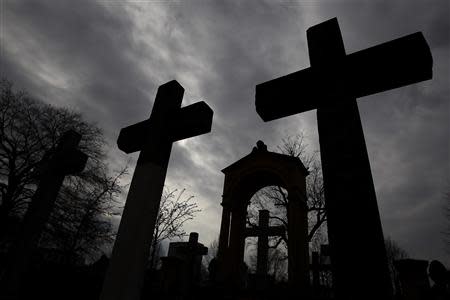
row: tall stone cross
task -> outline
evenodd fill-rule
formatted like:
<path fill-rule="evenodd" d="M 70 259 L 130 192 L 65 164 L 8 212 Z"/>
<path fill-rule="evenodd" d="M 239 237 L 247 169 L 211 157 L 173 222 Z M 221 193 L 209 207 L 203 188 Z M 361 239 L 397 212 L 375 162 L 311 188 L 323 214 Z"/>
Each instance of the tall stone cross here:
<path fill-rule="evenodd" d="M 6 290 L 8 295 L 6 299 L 14 299 L 18 296 L 19 290 L 22 290 L 21 283 L 34 251 L 37 247 L 39 239 L 52 211 L 59 191 L 66 175 L 79 173 L 83 170 L 89 157 L 77 148 L 82 136 L 73 130 L 68 130 L 61 138 L 54 152 L 48 153 L 39 166 L 37 172 L 39 176 L 39 184 L 33 196 L 29 207 L 24 217 L 19 235 L 11 251 L 12 257 L 5 276 L 7 284 Z"/>
<path fill-rule="evenodd" d="M 119 149 L 127 153 L 140 151 L 139 156 L 130 187 L 113 250 L 110 265 L 107 271 L 100 300 L 132 300 L 139 299 L 144 276 L 145 269 L 160 203 L 172 145 L 175 141 L 210 132 L 212 123 L 213 112 L 205 102 L 198 102 L 180 109 L 183 96 L 184 88 L 174 80 L 161 85 L 158 89 L 152 112 L 149 119 L 122 129 L 117 142 Z"/>
<path fill-rule="evenodd" d="M 269 250 L 268 240 L 269 236 L 283 236 L 285 233 L 285 228 L 282 226 L 269 226 L 269 210 L 259 210 L 259 215 L 258 226 L 246 228 L 245 237 L 258 237 L 257 252 L 257 269 L 256 273 L 260 275 L 267 275 L 268 269 L 268 248 Z"/>
<path fill-rule="evenodd" d="M 317 108 L 317 118 L 328 221 L 328 232 L 336 295 L 341 299 L 389 299 L 392 295 L 382 229 L 366 146 L 357 105 L 356 98 L 423 81 L 432 78 L 432 57 L 428 46 L 422 34 L 418 32 L 350 55 L 346 55 L 337 19 L 335 18 L 307 29 L 307 37 L 311 67 L 261 84 L 256 86 L 256 110 L 264 121 L 268 121 Z M 365 251 L 349 251 L 349 247 L 363 248 Z"/>

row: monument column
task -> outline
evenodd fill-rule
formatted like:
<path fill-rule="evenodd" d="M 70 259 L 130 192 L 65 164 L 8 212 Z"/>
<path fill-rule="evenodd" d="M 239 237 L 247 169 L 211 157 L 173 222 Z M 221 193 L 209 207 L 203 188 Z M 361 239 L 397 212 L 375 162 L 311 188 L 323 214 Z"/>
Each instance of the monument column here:
<path fill-rule="evenodd" d="M 259 210 L 259 221 L 258 226 L 260 231 L 266 230 L 266 232 L 262 232 L 258 235 L 257 250 L 258 248 L 257 255 L 257 269 L 256 273 L 260 275 L 267 275 L 268 267 L 269 233 L 269 210 Z"/>
<path fill-rule="evenodd" d="M 222 258 L 223 257 L 225 252 L 227 251 L 229 243 L 230 219 L 230 209 L 229 204 L 222 202 L 222 215 L 220 231 L 219 240 L 219 247 L 217 256 Z"/>
<path fill-rule="evenodd" d="M 308 296 L 309 294 L 310 281 L 309 276 L 309 255 L 308 232 L 307 205 L 305 194 L 295 189 L 291 188 L 288 191 L 288 255 L 288 278 L 290 287 L 295 289 L 297 295 Z"/>
<path fill-rule="evenodd" d="M 240 274 L 242 273 L 243 258 L 245 246 L 245 229 L 246 209 L 246 205 L 239 205 L 233 208 L 231 216 L 231 225 L 230 240 L 229 247 L 227 253 L 228 259 L 226 263 L 228 264 L 227 269 L 230 271 L 227 274 L 228 278 L 231 282 L 235 288 L 241 286 Z"/>

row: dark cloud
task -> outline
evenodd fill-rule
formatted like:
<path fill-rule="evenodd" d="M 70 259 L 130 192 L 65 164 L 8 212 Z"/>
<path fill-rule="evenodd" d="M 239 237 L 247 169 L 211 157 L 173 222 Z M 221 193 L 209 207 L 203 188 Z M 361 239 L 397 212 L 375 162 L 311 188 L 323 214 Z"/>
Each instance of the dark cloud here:
<path fill-rule="evenodd" d="M 318 148 L 315 112 L 309 112 L 267 123 L 263 122 L 255 112 L 254 101 L 255 85 L 309 66 L 305 29 L 333 17 L 338 18 L 348 54 L 417 31 L 422 31 L 431 47 L 434 61 L 434 76 L 433 80 L 371 96 L 358 100 L 385 232 L 416 257 L 445 259 L 440 231 L 445 227 L 441 209 L 444 191 L 449 180 L 449 76 L 449 1 L 310 1 L 197 1 L 136 2 L 120 3 L 116 1 L 3 1 L 1 26 L 2 54 L 0 59 L 1 75 L 9 77 L 18 87 L 26 89 L 33 95 L 56 105 L 71 106 L 105 129 L 110 144 L 114 146 L 119 129 L 148 117 L 159 85 L 175 78 L 185 87 L 183 106 L 204 99 L 215 111 L 213 128 L 210 134 L 174 143 L 167 178 L 168 185 L 185 188 L 196 197 L 204 211 L 189 228 L 200 232 L 202 240 L 208 242 L 216 237 L 219 225 L 223 175 L 220 170 L 250 152 L 257 140 L 263 139 L 272 150 L 283 136 L 304 131 L 313 150 Z M 122 165 L 128 157 L 112 146 L 110 153 L 112 166 Z M 133 165 L 138 154 L 132 154 Z"/>
<path fill-rule="evenodd" d="M 79 1 L 75 4 L 70 1 L 7 1 L 4 5 L 4 19 L 2 23 L 2 35 L 5 42 L 2 63 L 6 68 L 2 70 L 2 74 L 10 77 L 20 85 L 26 86 L 30 93 L 43 99 L 62 105 L 69 105 L 85 114 L 92 120 L 99 120 L 108 125 L 107 130 L 113 127 L 114 131 L 124 125 L 127 117 L 137 115 L 143 118 L 148 116 L 151 107 L 145 91 L 155 89 L 154 83 L 147 81 L 137 61 L 133 58 L 134 46 L 132 37 L 133 23 L 124 9 L 118 5 L 108 8 L 92 1 Z M 145 112 L 141 107 L 147 107 Z"/>

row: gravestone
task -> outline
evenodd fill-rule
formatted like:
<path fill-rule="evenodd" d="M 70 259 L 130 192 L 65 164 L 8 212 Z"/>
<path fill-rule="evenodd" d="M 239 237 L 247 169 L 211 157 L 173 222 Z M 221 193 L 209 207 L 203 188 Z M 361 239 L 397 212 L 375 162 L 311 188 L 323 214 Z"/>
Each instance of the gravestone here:
<path fill-rule="evenodd" d="M 71 129 L 62 135 L 54 152 L 48 152 L 43 160 L 37 168 L 39 183 L 22 222 L 21 230 L 11 251 L 11 259 L 5 275 L 6 289 L 8 295 L 6 299 L 14 299 L 18 296 L 19 290 L 24 288 L 20 286 L 31 259 L 33 253 L 36 249 L 43 230 L 53 209 L 59 191 L 66 175 L 80 173 L 85 168 L 88 156 L 76 148 L 81 140 L 81 135 Z"/>
<path fill-rule="evenodd" d="M 428 266 L 428 261 L 424 260 L 408 259 L 402 259 L 394 262 L 394 267 L 398 270 L 400 279 L 402 299 L 407 300 L 425 300 L 429 299 L 429 294 L 430 286 L 428 278 L 427 270 Z"/>
<path fill-rule="evenodd" d="M 331 270 L 330 265 L 326 263 L 326 259 L 328 255 L 326 251 L 327 245 L 321 245 L 321 252 L 313 251 L 311 258 L 311 264 L 310 268 L 312 272 L 312 278 L 313 294 L 317 297 L 324 297 L 326 293 L 324 284 L 323 283 L 323 273 Z"/>
<path fill-rule="evenodd" d="M 258 237 L 257 250 L 257 267 L 256 274 L 262 276 L 267 275 L 268 269 L 268 252 L 269 248 L 268 239 L 271 236 L 283 236 L 285 233 L 285 228 L 282 226 L 269 226 L 269 210 L 259 210 L 259 217 L 258 226 L 246 228 L 245 237 Z"/>
<path fill-rule="evenodd" d="M 429 278 L 433 281 L 433 285 L 431 288 L 429 298 L 432 299 L 450 299 L 450 271 L 446 269 L 444 265 L 440 261 L 432 260 L 429 266 Z"/>
<path fill-rule="evenodd" d="M 159 87 L 150 118 L 134 125 L 122 129 L 117 142 L 119 149 L 127 153 L 140 152 L 131 183 L 113 250 L 110 265 L 106 274 L 102 292 L 100 299 L 105 300 L 134 300 L 139 299 L 143 283 L 145 269 L 160 203 L 171 150 L 173 142 L 198 135 L 210 132 L 212 123 L 213 112 L 205 102 L 198 102 L 180 109 L 183 96 L 184 89 L 177 81 L 173 80 Z"/>
<path fill-rule="evenodd" d="M 320 287 L 320 268 L 319 253 L 315 251 L 313 251 L 312 254 L 312 260 L 310 269 L 312 270 L 312 281 L 313 291 L 316 295 L 317 294 Z"/>
<path fill-rule="evenodd" d="M 338 299 L 391 299 L 392 292 L 381 224 L 367 151 L 357 105 L 356 98 L 365 96 L 429 79 L 432 77 L 432 57 L 428 46 L 422 34 L 416 33 L 364 50 L 352 54 L 346 55 L 337 19 L 335 18 L 307 29 L 307 35 L 311 67 L 261 84 L 256 86 L 256 111 L 265 122 L 317 108 L 317 118 L 324 184 L 326 207 L 328 215 L 328 232 L 335 288 Z M 354 252 L 348 250 L 349 245 L 355 245 L 355 236 L 350 233 L 356 228 L 362 229 L 356 241 L 367 250 Z M 376 282 L 367 278 L 377 278 Z"/>
<path fill-rule="evenodd" d="M 170 243 L 167 257 L 162 257 L 162 280 L 163 289 L 166 294 L 183 296 L 188 295 L 194 286 L 199 284 L 201 279 L 201 273 L 202 257 L 207 254 L 208 248 L 198 242 L 198 233 L 192 232 L 189 237 L 189 242 L 174 242 Z"/>

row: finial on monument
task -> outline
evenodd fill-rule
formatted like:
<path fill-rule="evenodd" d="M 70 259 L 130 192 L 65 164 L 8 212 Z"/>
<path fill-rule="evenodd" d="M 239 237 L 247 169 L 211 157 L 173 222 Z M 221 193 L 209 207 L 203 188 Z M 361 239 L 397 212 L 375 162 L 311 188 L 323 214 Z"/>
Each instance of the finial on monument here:
<path fill-rule="evenodd" d="M 200 235 L 196 232 L 191 232 L 189 236 L 189 243 L 197 244 L 199 236 Z"/>
<path fill-rule="evenodd" d="M 252 153 L 257 151 L 260 152 L 267 152 L 268 150 L 267 151 L 267 146 L 263 141 L 259 140 L 258 140 L 256 144 L 256 147 L 253 147 L 252 152 Z"/>

